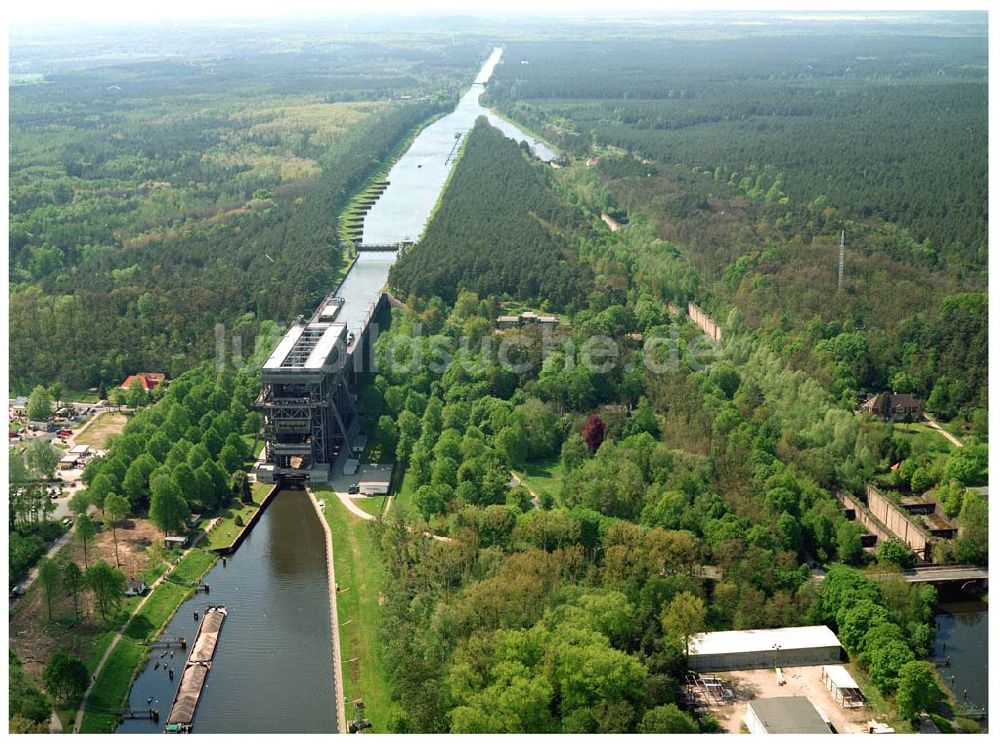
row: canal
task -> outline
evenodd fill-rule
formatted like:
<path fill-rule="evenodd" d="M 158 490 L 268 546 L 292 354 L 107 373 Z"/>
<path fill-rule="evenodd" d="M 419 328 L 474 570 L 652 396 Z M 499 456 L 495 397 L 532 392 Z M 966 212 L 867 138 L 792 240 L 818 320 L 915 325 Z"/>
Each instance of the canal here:
<path fill-rule="evenodd" d="M 205 578 L 211 593 L 197 595 L 182 606 L 161 636 L 194 638 L 198 625 L 192 614 L 211 604 L 224 604 L 229 611 L 195 719 L 195 733 L 329 733 L 337 730 L 333 675 L 331 622 L 324 533 L 306 491 L 284 490 L 274 498 L 242 545 L 224 564 L 220 559 Z M 159 733 L 168 714 L 187 652 L 176 649 L 173 656 L 154 649 L 133 687 L 129 705 L 133 708 L 158 707 L 162 721 L 126 720 L 116 730 L 122 733 Z M 173 682 L 169 679 L 168 668 L 175 669 Z"/>
<path fill-rule="evenodd" d="M 935 618 L 937 629 L 934 653 L 934 660 L 946 685 L 950 688 L 959 704 L 964 701 L 971 706 L 986 708 L 988 701 L 988 606 L 986 602 L 977 601 L 944 602 L 939 604 Z M 984 732 L 988 727 L 988 720 L 981 720 Z M 942 665 L 950 659 L 948 667 Z"/>
<path fill-rule="evenodd" d="M 331 623 L 324 534 L 307 493 L 289 490 L 278 494 L 234 556 L 218 562 L 204 579 L 211 590 L 184 603 L 161 636 L 193 639 L 199 627 L 192 614 L 211 604 L 224 604 L 229 611 L 192 727 L 196 733 L 323 733 L 336 731 L 337 721 L 333 683 Z M 388 175 L 390 185 L 365 217 L 363 243 L 394 243 L 419 239 L 446 182 L 463 139 L 481 115 L 510 138 L 527 143 L 535 156 L 547 162 L 558 154 L 478 103 L 503 51 L 497 47 L 483 65 L 472 86 L 453 111 L 422 130 Z M 116 731 L 123 733 L 152 733 L 161 731 L 181 677 L 186 651 L 153 651 L 131 690 L 129 708 L 159 708 L 161 721 L 125 720 Z M 378 299 L 396 255 L 391 253 L 362 253 L 336 293 L 347 301 L 339 319 L 359 331 L 372 304 Z"/>
<path fill-rule="evenodd" d="M 519 142 L 526 142 L 534 155 L 545 162 L 557 158 L 556 153 L 509 122 L 495 115 L 478 103 L 487 83 L 502 55 L 502 50 L 496 47 L 481 69 L 469 91 L 464 95 L 453 112 L 439 119 L 420 132 L 407 151 L 394 165 L 387 176 L 389 186 L 367 214 L 362 232 L 362 244 L 387 244 L 418 240 L 442 191 L 464 138 L 481 115 L 507 136 Z"/>

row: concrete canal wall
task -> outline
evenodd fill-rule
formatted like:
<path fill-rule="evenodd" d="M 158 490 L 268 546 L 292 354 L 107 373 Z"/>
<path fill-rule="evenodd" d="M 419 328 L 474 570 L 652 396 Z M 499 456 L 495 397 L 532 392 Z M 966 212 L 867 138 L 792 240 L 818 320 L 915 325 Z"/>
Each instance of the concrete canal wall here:
<path fill-rule="evenodd" d="M 311 489 L 307 487 L 307 491 L 325 535 L 326 549 L 327 571 L 329 586 L 331 628 L 333 647 L 333 666 L 337 716 L 339 733 L 343 734 L 347 733 L 345 690 L 343 681 L 341 648 L 339 631 L 337 601 L 337 587 L 335 574 L 331 532 L 320 505 Z"/>
<path fill-rule="evenodd" d="M 281 484 L 275 484 L 262 501 L 259 507 L 230 545 L 213 549 L 213 551 L 219 555 L 227 556 L 235 553 L 238 548 L 248 534 L 259 520 L 266 507 L 281 489 Z"/>
<path fill-rule="evenodd" d="M 721 327 L 713 320 L 708 315 L 703 312 L 699 306 L 693 303 L 688 303 L 688 316 L 705 334 L 715 341 L 721 341 Z"/>

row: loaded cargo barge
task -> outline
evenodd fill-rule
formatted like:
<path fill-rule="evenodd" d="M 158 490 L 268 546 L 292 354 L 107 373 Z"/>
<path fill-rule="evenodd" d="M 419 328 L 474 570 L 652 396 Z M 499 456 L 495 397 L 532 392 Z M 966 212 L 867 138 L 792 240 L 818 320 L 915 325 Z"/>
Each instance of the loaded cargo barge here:
<path fill-rule="evenodd" d="M 228 613 L 224 606 L 210 606 L 206 610 L 183 671 L 177 691 L 174 698 L 164 731 L 168 733 L 190 733 L 198 704 L 214 655 L 223 623 Z"/>

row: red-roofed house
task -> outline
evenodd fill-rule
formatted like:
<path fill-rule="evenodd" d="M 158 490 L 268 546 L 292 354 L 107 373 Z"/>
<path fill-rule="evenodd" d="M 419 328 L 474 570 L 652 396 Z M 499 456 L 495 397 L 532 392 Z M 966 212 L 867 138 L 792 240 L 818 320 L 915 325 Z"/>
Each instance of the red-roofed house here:
<path fill-rule="evenodd" d="M 161 373 L 139 373 L 131 375 L 122 383 L 121 388 L 127 390 L 134 379 L 138 379 L 146 392 L 151 392 L 157 385 L 165 380 L 165 374 Z"/>

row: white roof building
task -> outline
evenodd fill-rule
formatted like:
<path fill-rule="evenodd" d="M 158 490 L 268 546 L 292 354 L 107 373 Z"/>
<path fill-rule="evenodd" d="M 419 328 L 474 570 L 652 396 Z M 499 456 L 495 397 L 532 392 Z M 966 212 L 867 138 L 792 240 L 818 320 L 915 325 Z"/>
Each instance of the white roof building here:
<path fill-rule="evenodd" d="M 745 669 L 794 666 L 807 666 L 839 663 L 841 655 L 841 645 L 836 635 L 825 625 L 715 632 L 697 634 L 689 640 L 688 666 L 694 671 L 718 671 L 730 669 Z"/>
<path fill-rule="evenodd" d="M 822 681 L 836 701 L 843 707 L 851 708 L 864 706 L 865 698 L 859 686 L 844 666 L 838 665 L 823 665 Z"/>

